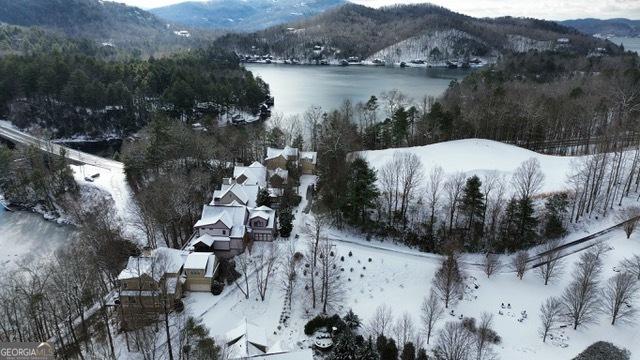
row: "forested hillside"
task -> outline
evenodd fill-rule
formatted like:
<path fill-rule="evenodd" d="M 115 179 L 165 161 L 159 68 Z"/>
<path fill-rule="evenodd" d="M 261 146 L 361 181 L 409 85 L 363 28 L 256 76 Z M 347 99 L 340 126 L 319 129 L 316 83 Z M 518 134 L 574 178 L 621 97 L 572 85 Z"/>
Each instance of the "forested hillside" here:
<path fill-rule="evenodd" d="M 397 6 L 375 9 L 353 4 L 347 4 L 339 8 L 326 12 L 311 19 L 279 26 L 250 34 L 229 34 L 217 40 L 217 44 L 243 54 L 269 54 L 282 57 L 304 59 L 362 57 L 360 58 L 379 57 L 387 61 L 409 61 L 417 57 L 435 61 L 470 56 L 496 56 L 513 51 L 546 50 L 562 48 L 568 51 L 586 54 L 598 47 L 608 47 L 605 42 L 582 34 L 575 30 L 552 22 L 532 19 L 512 18 L 478 19 L 456 13 L 441 7 L 427 4 Z"/>
<path fill-rule="evenodd" d="M 572 27 L 584 33 L 592 35 L 596 34 L 605 35 L 610 35 L 628 37 L 640 36 L 640 20 L 632 20 L 623 18 L 609 19 L 600 19 L 589 18 L 585 19 L 566 20 L 559 22 L 563 25 Z"/>
<path fill-rule="evenodd" d="M 154 15 L 141 9 L 110 1 L 90 0 L 22 0 L 18 1 L 0 0 L 0 21 L 7 24 L 28 27 L 36 26 L 65 36 L 89 39 L 106 46 L 127 49 L 138 55 L 156 55 L 200 44 L 205 39 L 212 39 L 214 35 L 200 32 L 197 36 L 185 37 L 176 35 L 173 30 L 180 30 L 159 19 Z"/>
<path fill-rule="evenodd" d="M 28 56 L 8 55 L 0 59 L 0 117 L 7 118 L 20 127 L 37 126 L 51 131 L 52 137 L 66 137 L 76 135 L 102 136 L 106 134 L 123 135 L 144 125 L 154 113 L 161 112 L 188 119 L 217 115 L 233 108 L 255 113 L 268 95 L 268 86 L 239 65 L 237 57 L 218 49 L 211 48 L 157 59 L 120 61 L 108 61 L 78 52 L 67 52 L 39 53 Z M 195 111 L 198 103 L 206 103 Z"/>
<path fill-rule="evenodd" d="M 238 0 L 215 0 L 206 2 L 190 1 L 153 9 L 150 12 L 165 20 L 193 27 L 239 31 L 253 31 L 266 28 L 287 22 L 296 21 L 321 13 L 326 10 L 345 3 L 345 0 L 312 0 L 308 1 L 288 0 L 273 1 L 269 0 L 254 0 L 250 1 Z"/>

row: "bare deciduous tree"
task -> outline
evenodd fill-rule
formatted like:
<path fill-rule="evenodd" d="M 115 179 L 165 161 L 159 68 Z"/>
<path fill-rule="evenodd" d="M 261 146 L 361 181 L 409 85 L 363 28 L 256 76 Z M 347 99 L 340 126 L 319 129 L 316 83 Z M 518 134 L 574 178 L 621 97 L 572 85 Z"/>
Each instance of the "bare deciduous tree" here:
<path fill-rule="evenodd" d="M 278 259 L 278 251 L 274 247 L 274 243 L 265 243 L 260 246 L 255 257 L 253 264 L 255 270 L 256 282 L 256 287 L 262 301 L 265 300 L 269 282 L 275 271 Z"/>
<path fill-rule="evenodd" d="M 444 189 L 447 203 L 446 205 L 448 212 L 449 228 L 448 230 L 450 234 L 455 224 L 457 226 L 457 221 L 456 211 L 458 207 L 458 204 L 461 198 L 466 181 L 465 174 L 461 172 L 451 176 L 445 181 L 444 185 Z"/>
<path fill-rule="evenodd" d="M 321 275 L 320 280 L 321 280 L 320 299 L 322 303 L 322 311 L 325 315 L 329 309 L 335 309 L 343 300 L 345 290 L 338 261 L 338 255 L 332 242 L 326 238 L 322 238 L 319 250 L 319 270 Z"/>
<path fill-rule="evenodd" d="M 444 178 L 444 172 L 442 167 L 438 166 L 433 168 L 429 174 L 427 186 L 426 191 L 426 197 L 429 208 L 429 219 L 428 226 L 432 236 L 436 219 L 436 213 L 438 209 L 439 205 Z"/>
<path fill-rule="evenodd" d="M 602 294 L 603 300 L 603 308 L 611 317 L 611 324 L 615 325 L 616 321 L 631 321 L 636 313 L 634 301 L 636 298 L 639 290 L 637 278 L 632 273 L 623 272 L 615 275 L 608 280 Z"/>
<path fill-rule="evenodd" d="M 466 329 L 460 322 L 447 322 L 444 327 L 439 333 L 434 352 L 436 359 L 449 360 L 467 360 L 471 358 L 473 354 L 475 340 L 473 334 Z"/>
<path fill-rule="evenodd" d="M 626 271 L 630 273 L 634 274 L 637 280 L 640 280 L 640 255 L 634 255 L 630 258 L 626 259 L 621 262 L 621 267 Z"/>
<path fill-rule="evenodd" d="M 242 292 L 246 299 L 249 299 L 250 293 L 249 280 L 249 276 L 251 264 L 251 260 L 248 254 L 245 252 L 235 257 L 235 261 L 238 270 L 242 277 L 243 285 L 241 285 L 236 279 L 235 284 L 241 292 Z"/>
<path fill-rule="evenodd" d="M 521 281 L 526 272 L 527 268 L 527 263 L 529 259 L 529 255 L 526 249 L 518 252 L 512 260 L 512 267 L 516 274 Z"/>
<path fill-rule="evenodd" d="M 289 306 L 292 306 L 293 294 L 296 287 L 296 283 L 298 270 L 298 261 L 297 256 L 303 256 L 296 252 L 295 244 L 290 241 L 281 259 L 280 288 L 284 294 L 284 296 L 287 300 Z"/>
<path fill-rule="evenodd" d="M 539 330 L 540 335 L 544 343 L 549 334 L 550 330 L 558 324 L 561 319 L 563 311 L 563 306 L 562 302 L 559 298 L 555 297 L 550 297 L 541 305 L 540 310 L 540 319 L 542 324 Z"/>
<path fill-rule="evenodd" d="M 484 271 L 488 278 L 489 278 L 496 272 L 500 270 L 501 264 L 500 260 L 499 255 L 491 253 L 485 254 L 483 266 Z"/>
<path fill-rule="evenodd" d="M 316 278 L 318 270 L 318 258 L 320 249 L 319 249 L 325 227 L 329 224 L 329 218 L 320 214 L 315 214 L 311 222 L 307 223 L 304 230 L 305 234 L 309 235 L 311 240 L 308 245 L 305 256 L 310 266 L 309 270 L 310 272 L 310 284 L 312 307 L 315 309 L 317 305 L 317 299 L 316 288 L 317 290 Z"/>
<path fill-rule="evenodd" d="M 529 199 L 537 193 L 542 187 L 544 180 L 544 175 L 541 171 L 539 161 L 535 158 L 531 158 L 523 162 L 516 170 L 513 175 L 512 184 L 520 199 Z"/>
<path fill-rule="evenodd" d="M 621 211 L 617 214 L 617 218 L 619 222 L 624 222 L 623 226 L 627 239 L 631 236 L 637 226 L 637 224 L 640 219 L 640 207 L 632 206 Z"/>
<path fill-rule="evenodd" d="M 543 280 L 545 286 L 553 279 L 559 276 L 562 269 L 562 263 L 561 250 L 553 250 L 559 246 L 559 241 L 555 240 L 549 240 L 542 248 L 542 255 L 540 259 L 543 264 L 536 268 L 536 272 Z"/>
<path fill-rule="evenodd" d="M 427 345 L 430 341 L 433 330 L 437 323 L 442 317 L 444 313 L 444 309 L 438 297 L 433 290 L 430 292 L 429 297 L 424 299 L 421 308 L 421 317 L 423 325 L 423 330 L 426 336 Z"/>
<path fill-rule="evenodd" d="M 410 313 L 405 311 L 402 316 L 397 319 L 393 327 L 393 332 L 395 336 L 396 342 L 399 348 L 402 349 L 408 342 L 412 342 L 415 337 L 415 328 L 414 323 L 412 317 Z"/>
<path fill-rule="evenodd" d="M 458 298 L 462 296 L 463 292 L 463 276 L 462 271 L 459 266 L 458 257 L 456 254 L 449 254 L 442 262 L 441 266 L 435 275 L 433 281 L 433 287 L 435 292 L 444 302 L 447 309 L 449 304 L 458 300 Z"/>
<path fill-rule="evenodd" d="M 600 298 L 598 288 L 598 280 L 602 266 L 602 261 L 597 250 L 592 250 L 582 254 L 574 272 L 574 277 L 572 281 L 565 290 L 562 297 L 562 301 L 565 309 L 566 317 L 572 321 L 574 329 L 577 329 L 578 325 L 587 324 L 595 321 L 596 317 L 600 310 Z"/>
<path fill-rule="evenodd" d="M 377 307 L 374 315 L 369 322 L 368 327 L 369 333 L 375 337 L 388 334 L 392 325 L 393 319 L 393 313 L 391 308 L 386 304 L 382 304 Z"/>
<path fill-rule="evenodd" d="M 481 316 L 476 333 L 475 345 L 476 351 L 476 360 L 486 360 L 493 359 L 495 354 L 490 346 L 500 340 L 492 328 L 493 324 L 493 315 L 485 312 Z"/>
<path fill-rule="evenodd" d="M 423 167 L 419 157 L 413 153 L 406 152 L 404 153 L 400 153 L 399 158 L 401 166 L 401 200 L 400 215 L 404 226 L 406 226 L 406 216 L 408 207 L 413 200 L 417 189 L 423 182 Z"/>

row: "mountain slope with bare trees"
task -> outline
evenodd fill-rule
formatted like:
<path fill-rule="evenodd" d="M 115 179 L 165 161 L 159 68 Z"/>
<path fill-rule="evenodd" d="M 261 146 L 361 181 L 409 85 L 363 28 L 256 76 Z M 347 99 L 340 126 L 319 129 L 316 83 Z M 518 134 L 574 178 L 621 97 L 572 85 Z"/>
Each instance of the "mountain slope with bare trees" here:
<path fill-rule="evenodd" d="M 584 35 L 573 29 L 551 22 L 533 19 L 507 17 L 492 19 L 478 19 L 453 12 L 445 8 L 428 4 L 395 6 L 375 9 L 353 4 L 347 4 L 310 19 L 278 26 L 250 34 L 229 34 L 217 40 L 218 44 L 244 54 L 259 53 L 283 57 L 310 60 L 321 58 L 345 58 L 354 56 L 366 59 L 383 50 L 398 52 L 401 48 L 390 48 L 406 41 L 421 51 L 395 57 L 411 61 L 411 56 L 432 57 L 438 60 L 469 56 L 494 56 L 511 51 L 526 51 L 530 49 L 546 50 L 552 48 L 561 47 L 575 52 L 586 53 L 598 47 L 607 47 L 607 42 Z"/>

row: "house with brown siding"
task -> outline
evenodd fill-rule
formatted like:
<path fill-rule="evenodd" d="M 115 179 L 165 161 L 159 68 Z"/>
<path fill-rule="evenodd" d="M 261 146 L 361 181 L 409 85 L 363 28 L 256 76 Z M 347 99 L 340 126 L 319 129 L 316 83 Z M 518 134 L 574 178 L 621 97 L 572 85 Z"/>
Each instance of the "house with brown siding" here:
<path fill-rule="evenodd" d="M 174 309 L 182 295 L 182 287 L 180 275 L 188 254 L 184 251 L 167 248 L 161 248 L 137 257 L 130 257 L 126 267 L 118 276 L 118 298 L 120 321 L 122 329 L 132 329 L 153 323 L 161 313 Z"/>
<path fill-rule="evenodd" d="M 274 170 L 278 168 L 286 169 L 289 162 L 297 163 L 298 159 L 299 152 L 297 148 L 293 148 L 285 145 L 285 148 L 281 149 L 268 147 L 265 162 L 266 167 L 270 170 Z"/>
<path fill-rule="evenodd" d="M 278 168 L 283 169 L 288 169 L 287 165 L 292 163 L 301 168 L 303 174 L 315 174 L 317 159 L 317 152 L 305 151 L 301 151 L 298 149 L 287 146 L 282 149 L 267 147 L 267 154 L 264 161 L 268 170 L 274 170 Z"/>
<path fill-rule="evenodd" d="M 187 257 L 185 262 L 183 271 L 185 278 L 185 290 L 197 292 L 210 292 L 212 287 L 213 280 L 218 271 L 218 263 L 215 255 L 211 252 L 192 252 Z"/>

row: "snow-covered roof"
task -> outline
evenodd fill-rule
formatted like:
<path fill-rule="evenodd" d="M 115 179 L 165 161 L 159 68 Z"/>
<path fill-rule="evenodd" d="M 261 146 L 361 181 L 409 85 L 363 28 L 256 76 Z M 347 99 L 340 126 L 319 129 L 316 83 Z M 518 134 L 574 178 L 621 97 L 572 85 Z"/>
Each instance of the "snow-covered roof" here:
<path fill-rule="evenodd" d="M 266 167 L 258 162 L 254 162 L 249 166 L 235 166 L 234 168 L 233 177 L 236 179 L 244 175 L 247 179 L 241 183 L 248 185 L 258 185 L 264 187 L 266 184 Z"/>
<path fill-rule="evenodd" d="M 210 248 L 215 242 L 230 242 L 231 238 L 229 236 L 217 235 L 211 235 L 206 233 L 200 236 L 192 238 L 185 248 L 186 250 L 193 251 L 196 244 L 201 243 Z"/>
<path fill-rule="evenodd" d="M 225 337 L 231 353 L 234 358 L 245 358 L 265 354 L 267 347 L 267 338 L 265 329 L 249 322 L 245 316 L 236 328 L 233 329 L 226 333 Z"/>
<path fill-rule="evenodd" d="M 204 270 L 206 269 L 209 258 L 212 253 L 200 252 L 194 252 L 189 254 L 184 265 L 184 269 L 199 270 Z"/>
<path fill-rule="evenodd" d="M 317 152 L 304 151 L 300 153 L 300 159 L 303 159 L 308 161 L 312 163 L 312 164 L 316 164 L 317 158 Z"/>
<path fill-rule="evenodd" d="M 133 279 L 139 277 L 144 274 L 153 278 L 154 280 L 159 281 L 165 273 L 178 274 L 185 263 L 188 253 L 184 251 L 170 248 L 158 248 L 150 254 L 136 257 L 129 257 L 127 265 L 121 272 L 118 277 L 119 280 Z"/>
<path fill-rule="evenodd" d="M 273 228 L 275 224 L 275 211 L 267 206 L 260 206 L 260 207 L 249 209 L 249 219 L 259 218 L 258 217 L 268 221 L 267 228 Z"/>
<path fill-rule="evenodd" d="M 205 277 L 213 277 L 215 270 L 218 266 L 218 264 L 217 259 L 215 255 L 211 253 L 208 260 L 206 269 L 205 270 Z"/>
<path fill-rule="evenodd" d="M 215 224 L 220 221 L 230 230 L 230 237 L 235 238 L 240 238 L 244 236 L 245 232 L 245 222 L 247 211 L 247 207 L 240 205 L 204 205 L 201 219 L 193 226 L 196 228 Z"/>
<path fill-rule="evenodd" d="M 256 356 L 249 358 L 256 360 L 313 360 L 313 351 L 310 349 L 306 349 L 302 350 L 289 352 L 284 352 L 270 353 Z"/>
<path fill-rule="evenodd" d="M 229 193 L 233 193 L 242 203 L 244 205 L 251 206 L 255 206 L 255 204 L 259 190 L 259 185 L 255 185 L 243 184 L 231 183 L 233 184 L 223 184 L 220 190 L 215 190 L 213 196 L 212 205 L 219 203 L 219 200 Z"/>
<path fill-rule="evenodd" d="M 194 239 L 193 239 L 190 245 L 194 245 L 198 243 L 201 243 L 205 245 L 210 247 L 215 241 L 216 239 L 215 240 L 216 237 L 209 234 L 204 234 Z"/>
<path fill-rule="evenodd" d="M 283 156 L 287 161 L 290 157 L 294 156 L 298 156 L 298 149 L 287 146 L 284 147 L 286 148 L 281 149 L 269 147 L 267 149 L 267 153 L 266 160 L 268 160 L 276 158 L 280 156 Z"/>

